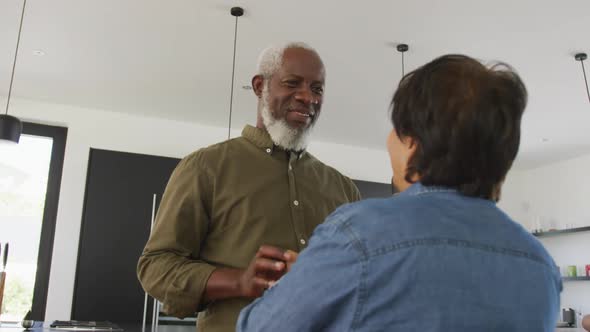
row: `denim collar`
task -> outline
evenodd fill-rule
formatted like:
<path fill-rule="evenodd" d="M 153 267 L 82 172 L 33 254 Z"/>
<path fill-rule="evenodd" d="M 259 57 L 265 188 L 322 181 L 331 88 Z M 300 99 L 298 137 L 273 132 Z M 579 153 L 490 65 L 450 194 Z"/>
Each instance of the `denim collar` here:
<path fill-rule="evenodd" d="M 425 186 L 419 182 L 416 182 L 409 187 L 404 191 L 398 194 L 401 195 L 406 195 L 415 196 L 427 193 L 437 193 L 441 192 L 448 193 L 457 193 L 457 190 L 453 188 L 441 186 Z"/>
<path fill-rule="evenodd" d="M 420 183 L 421 182 L 416 182 L 409 187 L 404 191 L 400 193 L 395 194 L 394 196 L 401 195 L 414 196 L 418 196 L 423 194 L 434 193 L 448 193 L 457 194 L 462 196 L 457 189 L 449 187 L 439 186 L 426 186 Z M 497 202 L 489 199 L 478 198 L 480 199 L 496 206 Z M 477 198 L 479 197 L 471 197 L 473 198 Z"/>

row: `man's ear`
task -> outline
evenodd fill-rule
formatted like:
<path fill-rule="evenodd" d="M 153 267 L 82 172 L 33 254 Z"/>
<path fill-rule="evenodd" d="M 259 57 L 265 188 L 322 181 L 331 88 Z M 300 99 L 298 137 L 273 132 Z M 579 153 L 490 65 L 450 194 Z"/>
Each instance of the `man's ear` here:
<path fill-rule="evenodd" d="M 264 81 L 264 77 L 261 75 L 256 75 L 252 78 L 252 82 L 251 82 L 253 90 L 257 97 L 260 98 L 262 97 L 262 93 L 264 86 L 265 82 Z"/>

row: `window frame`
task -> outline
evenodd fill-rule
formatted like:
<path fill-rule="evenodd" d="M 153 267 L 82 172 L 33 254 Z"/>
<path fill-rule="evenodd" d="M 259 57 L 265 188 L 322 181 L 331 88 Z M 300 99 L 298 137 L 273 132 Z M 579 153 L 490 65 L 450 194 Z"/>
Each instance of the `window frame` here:
<path fill-rule="evenodd" d="M 50 161 L 44 207 L 41 228 L 41 232 L 37 262 L 37 267 L 34 286 L 31 313 L 31 319 L 39 321 L 43 321 L 45 317 L 50 272 L 59 199 L 67 135 L 67 128 L 63 127 L 29 122 L 23 122 L 23 134 L 44 137 L 52 138 L 53 142 Z"/>

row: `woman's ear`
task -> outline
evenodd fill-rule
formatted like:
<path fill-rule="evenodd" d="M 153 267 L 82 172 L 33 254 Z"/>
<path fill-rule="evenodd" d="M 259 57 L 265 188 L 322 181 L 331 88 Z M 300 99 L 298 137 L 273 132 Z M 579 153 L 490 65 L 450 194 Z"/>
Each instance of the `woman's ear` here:
<path fill-rule="evenodd" d="M 409 151 L 410 153 L 408 154 L 413 155 L 417 148 L 417 140 L 412 137 L 408 136 L 404 136 L 401 140 L 402 142 Z"/>

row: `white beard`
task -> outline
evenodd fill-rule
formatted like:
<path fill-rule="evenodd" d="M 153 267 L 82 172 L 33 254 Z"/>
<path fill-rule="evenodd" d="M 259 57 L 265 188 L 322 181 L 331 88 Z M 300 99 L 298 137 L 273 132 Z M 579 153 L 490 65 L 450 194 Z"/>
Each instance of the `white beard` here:
<path fill-rule="evenodd" d="M 297 129 L 290 127 L 284 118 L 276 119 L 269 109 L 268 96 L 268 85 L 264 86 L 262 96 L 262 105 L 261 114 L 265 127 L 274 143 L 286 150 L 301 151 L 307 147 L 314 123 L 312 121 L 306 128 Z"/>

